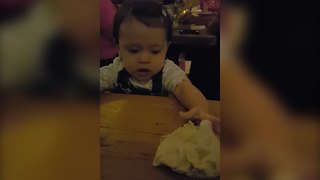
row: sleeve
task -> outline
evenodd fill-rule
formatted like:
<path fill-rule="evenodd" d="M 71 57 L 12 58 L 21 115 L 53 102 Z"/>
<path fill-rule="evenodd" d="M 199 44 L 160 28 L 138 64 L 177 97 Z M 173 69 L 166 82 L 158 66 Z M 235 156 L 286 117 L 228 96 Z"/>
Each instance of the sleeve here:
<path fill-rule="evenodd" d="M 172 93 L 180 82 L 184 80 L 187 80 L 187 77 L 184 71 L 178 66 L 173 62 L 169 60 L 166 60 L 165 65 L 163 69 L 163 84 L 164 88 Z"/>
<path fill-rule="evenodd" d="M 121 68 L 121 63 L 120 61 L 116 59 L 113 63 L 108 66 L 101 67 L 100 70 L 100 91 L 107 90 L 109 90 L 115 87 L 118 75 L 118 73 Z"/>

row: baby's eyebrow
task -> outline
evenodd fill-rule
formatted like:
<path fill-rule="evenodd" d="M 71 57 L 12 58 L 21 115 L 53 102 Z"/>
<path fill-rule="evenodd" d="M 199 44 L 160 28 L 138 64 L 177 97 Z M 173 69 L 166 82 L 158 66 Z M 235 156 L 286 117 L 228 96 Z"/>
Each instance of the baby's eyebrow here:
<path fill-rule="evenodd" d="M 163 45 L 159 44 L 155 44 L 150 46 L 152 48 L 163 48 Z"/>
<path fill-rule="evenodd" d="M 141 47 L 141 45 L 133 43 L 128 43 L 123 46 L 127 47 Z"/>

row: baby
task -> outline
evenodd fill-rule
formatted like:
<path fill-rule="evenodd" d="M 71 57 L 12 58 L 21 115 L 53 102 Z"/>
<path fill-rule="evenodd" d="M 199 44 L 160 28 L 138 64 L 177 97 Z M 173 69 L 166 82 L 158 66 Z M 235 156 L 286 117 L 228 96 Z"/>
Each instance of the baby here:
<path fill-rule="evenodd" d="M 174 95 L 182 105 L 183 105 L 190 111 L 179 113 L 184 119 L 208 119 L 216 122 L 218 119 L 210 114 L 208 108 L 205 97 L 189 80 L 183 70 L 182 70 L 170 60 L 166 60 L 166 55 L 172 34 L 172 23 L 167 13 L 160 4 L 155 3 L 151 1 L 143 1 L 141 2 L 130 2 L 123 4 L 116 14 L 114 20 L 113 35 L 119 50 L 119 57 L 115 58 L 112 64 L 105 66 L 100 69 L 100 91 L 106 90 L 116 93 L 138 94 L 160 96 L 167 96 L 169 93 Z"/>

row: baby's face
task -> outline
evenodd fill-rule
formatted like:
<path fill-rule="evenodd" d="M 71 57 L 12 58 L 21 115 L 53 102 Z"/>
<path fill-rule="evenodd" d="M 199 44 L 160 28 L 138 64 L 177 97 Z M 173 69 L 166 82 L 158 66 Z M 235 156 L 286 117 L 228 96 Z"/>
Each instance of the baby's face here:
<path fill-rule="evenodd" d="M 155 28 L 146 26 L 135 18 L 128 18 L 122 23 L 120 27 L 119 38 L 119 48 L 120 56 L 122 60 L 124 67 L 135 80 L 141 83 L 145 83 L 152 79 L 152 77 L 160 71 L 164 65 L 164 61 L 166 56 L 168 46 L 166 37 L 165 28 Z"/>

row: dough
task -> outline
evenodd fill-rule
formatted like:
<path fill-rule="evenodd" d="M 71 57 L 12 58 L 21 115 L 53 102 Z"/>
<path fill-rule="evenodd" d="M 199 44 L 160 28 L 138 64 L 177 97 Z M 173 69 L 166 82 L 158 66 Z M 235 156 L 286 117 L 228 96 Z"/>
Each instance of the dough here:
<path fill-rule="evenodd" d="M 211 178 L 219 176 L 220 172 L 220 143 L 212 130 L 212 125 L 210 121 L 205 120 L 200 123 L 200 127 L 196 126 L 190 121 L 182 127 L 179 128 L 172 133 L 161 138 L 161 142 L 157 150 L 155 157 L 153 161 L 153 166 L 165 165 L 171 168 L 176 172 L 188 175 L 188 176 L 200 178 Z"/>

